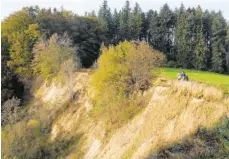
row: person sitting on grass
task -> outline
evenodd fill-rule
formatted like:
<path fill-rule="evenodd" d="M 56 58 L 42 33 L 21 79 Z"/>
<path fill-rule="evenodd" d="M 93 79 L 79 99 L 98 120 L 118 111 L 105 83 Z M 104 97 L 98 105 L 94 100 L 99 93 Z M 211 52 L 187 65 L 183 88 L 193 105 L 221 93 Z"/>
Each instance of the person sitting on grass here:
<path fill-rule="evenodd" d="M 187 75 L 183 72 L 179 73 L 178 74 L 178 81 L 182 80 L 183 81 L 188 81 L 189 79 Z"/>

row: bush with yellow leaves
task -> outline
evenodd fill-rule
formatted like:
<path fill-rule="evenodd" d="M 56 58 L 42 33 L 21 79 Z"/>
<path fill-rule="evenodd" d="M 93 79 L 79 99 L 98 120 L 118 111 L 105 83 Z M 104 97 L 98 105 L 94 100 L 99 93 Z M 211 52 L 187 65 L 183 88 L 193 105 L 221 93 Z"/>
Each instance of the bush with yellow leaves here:
<path fill-rule="evenodd" d="M 98 61 L 98 68 L 95 72 L 92 77 L 92 85 L 95 90 L 97 94 L 103 95 L 108 89 L 112 89 L 112 93 L 115 93 L 130 96 L 138 91 L 142 90 L 146 90 L 150 85 L 153 78 L 156 77 L 156 67 L 159 67 L 163 65 L 165 61 L 165 56 L 160 52 L 151 48 L 146 42 L 137 43 L 133 41 L 129 42 L 125 41 L 120 43 L 116 46 L 110 46 L 109 48 L 103 47 L 102 49 L 102 53 Z"/>
<path fill-rule="evenodd" d="M 137 107 L 143 98 L 138 96 L 137 95 L 139 91 L 143 91 L 149 88 L 153 80 L 156 76 L 156 68 L 162 66 L 165 61 L 165 57 L 162 53 L 158 51 L 153 49 L 145 42 L 124 41 L 120 43 L 116 46 L 102 47 L 101 51 L 101 55 L 97 62 L 98 67 L 93 74 L 91 83 L 95 94 L 94 98 L 96 105 L 104 107 L 104 112 L 108 113 L 111 123 L 117 123 L 119 119 L 119 113 L 122 117 L 123 122 L 129 119 L 123 119 L 123 116 L 129 116 L 133 117 L 133 113 L 135 114 L 140 111 L 134 111 L 135 108 L 139 110 Z M 132 114 L 132 115 L 125 114 L 127 113 Z M 129 108 L 131 105 L 131 111 Z M 126 108 L 129 111 L 125 111 Z"/>

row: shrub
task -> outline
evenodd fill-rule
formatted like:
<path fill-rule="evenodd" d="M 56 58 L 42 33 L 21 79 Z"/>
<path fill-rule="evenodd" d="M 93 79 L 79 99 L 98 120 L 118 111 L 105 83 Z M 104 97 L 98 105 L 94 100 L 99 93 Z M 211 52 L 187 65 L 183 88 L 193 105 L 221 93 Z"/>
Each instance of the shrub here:
<path fill-rule="evenodd" d="M 137 102 L 139 100 L 137 95 L 140 90 L 142 91 L 146 90 L 150 86 L 152 81 L 157 75 L 156 67 L 159 67 L 163 65 L 165 61 L 165 56 L 160 52 L 152 49 L 147 43 L 143 42 L 137 43 L 137 44 L 133 41 L 129 42 L 125 41 L 116 46 L 102 47 L 102 53 L 100 57 L 97 62 L 98 67 L 93 74 L 91 83 L 93 87 L 95 92 L 94 96 L 95 104 L 99 107 L 103 107 L 103 109 L 99 109 L 98 113 L 102 113 L 107 119 L 110 123 L 110 129 L 118 127 L 122 124 L 130 119 L 140 111 L 142 107 L 136 107 L 142 105 Z"/>
<path fill-rule="evenodd" d="M 58 76 L 62 82 L 63 80 L 67 85 L 70 97 L 70 98 L 72 101 L 74 96 L 73 87 L 73 74 L 79 67 L 80 69 L 80 63 L 78 59 L 77 62 L 72 59 L 69 59 L 65 61 L 61 64 L 61 68 L 59 73 Z"/>
<path fill-rule="evenodd" d="M 26 125 L 28 130 L 36 136 L 40 134 L 41 130 L 40 131 L 40 127 L 41 129 L 39 121 L 31 119 L 31 120 L 28 121 L 27 125 Z"/>
<path fill-rule="evenodd" d="M 65 137 L 68 139 L 59 138 L 56 140 L 52 142 L 50 142 L 49 138 L 49 134 L 33 133 L 36 132 L 39 128 L 40 130 L 40 123 L 36 120 L 31 120 L 27 123 L 23 122 L 19 122 L 15 124 L 9 129 L 5 128 L 2 132 L 2 158 L 29 158 L 46 159 L 50 159 L 63 158 L 68 155 L 71 151 L 73 149 L 75 149 L 75 146 L 78 146 L 79 141 L 82 135 L 78 135 L 74 137 Z"/>
<path fill-rule="evenodd" d="M 3 106 L 4 109 L 2 109 L 2 123 L 3 125 L 8 124 L 12 125 L 13 124 L 17 121 L 18 117 L 18 114 L 20 107 L 19 108 L 20 103 L 20 99 L 19 99 L 15 97 L 13 97 L 13 98 L 6 101 Z"/>
<path fill-rule="evenodd" d="M 92 79 L 92 84 L 94 88 L 98 94 L 103 94 L 109 87 L 112 93 L 115 93 L 123 95 L 130 95 L 140 90 L 144 90 L 148 88 L 152 80 L 156 76 L 153 72 L 156 67 L 163 65 L 165 60 L 165 56 L 160 52 L 152 49 L 147 43 L 143 42 L 137 44 L 133 41 L 129 42 L 125 41 L 126 42 L 122 42 L 116 47 L 112 46 L 108 48 L 102 48 L 102 54 L 98 60 L 98 70 L 93 74 Z"/>
<path fill-rule="evenodd" d="M 32 62 L 32 64 L 34 72 L 39 74 L 43 77 L 42 78 L 49 81 L 54 78 L 65 65 L 64 64 L 64 63 L 68 63 L 70 62 L 65 62 L 70 59 L 74 59 L 74 62 L 76 62 L 78 67 L 79 61 L 78 57 L 76 54 L 76 48 L 72 46 L 71 40 L 70 39 L 67 34 L 60 36 L 56 34 L 53 34 L 49 40 L 42 40 L 37 43 L 34 47 L 33 51 L 34 55 L 34 59 Z"/>

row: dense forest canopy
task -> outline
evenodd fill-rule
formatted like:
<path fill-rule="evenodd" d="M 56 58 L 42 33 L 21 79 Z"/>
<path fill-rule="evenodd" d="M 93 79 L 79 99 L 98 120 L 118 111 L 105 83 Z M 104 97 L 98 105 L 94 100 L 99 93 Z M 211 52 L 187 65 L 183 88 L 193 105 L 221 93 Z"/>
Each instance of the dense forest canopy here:
<path fill-rule="evenodd" d="M 116 45 L 124 40 L 146 41 L 151 47 L 164 53 L 167 58 L 167 67 L 177 67 L 224 73 L 229 73 L 229 27 L 221 12 L 204 10 L 199 6 L 196 8 L 186 8 L 182 3 L 180 7 L 173 10 L 166 4 L 162 6 L 159 12 L 152 9 L 144 13 L 137 2 L 132 9 L 128 0 L 120 11 L 116 9 L 112 12 L 107 0 L 104 0 L 98 12 L 92 11 L 84 14 L 86 16 L 79 16 L 71 11 L 66 10 L 62 7 L 61 9 L 52 8 L 46 9 L 37 6 L 25 7 L 18 11 L 13 13 L 2 21 L 2 38 L 2 51 L 2 103 L 14 96 L 21 96 L 20 92 L 24 90 L 22 84 L 25 84 L 25 78 L 27 81 L 37 76 L 41 72 L 35 71 L 34 62 L 35 53 L 40 51 L 34 51 L 35 44 L 47 41 L 53 34 L 63 35 L 67 34 L 71 41 L 71 46 L 75 51 L 74 55 L 79 59 L 82 66 L 88 68 L 94 64 L 99 56 L 101 45 L 109 46 L 110 45 Z"/>

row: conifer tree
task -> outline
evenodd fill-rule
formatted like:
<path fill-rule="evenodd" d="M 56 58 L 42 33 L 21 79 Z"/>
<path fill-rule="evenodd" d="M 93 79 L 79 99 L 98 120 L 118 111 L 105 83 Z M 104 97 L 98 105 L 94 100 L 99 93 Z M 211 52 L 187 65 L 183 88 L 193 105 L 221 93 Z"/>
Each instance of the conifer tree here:
<path fill-rule="evenodd" d="M 113 36 L 113 27 L 112 16 L 111 11 L 108 5 L 108 1 L 106 0 L 104 0 L 102 5 L 99 11 L 98 16 L 99 19 L 102 24 L 105 34 L 106 33 L 105 37 L 106 35 L 106 40 L 104 41 L 105 45 L 109 45 L 107 44 L 111 43 Z"/>
<path fill-rule="evenodd" d="M 140 7 L 138 3 L 136 3 L 132 13 L 131 16 L 130 27 L 131 25 L 131 39 L 137 40 L 140 39 L 141 28 L 142 24 L 142 17 L 141 12 L 142 12 Z"/>
<path fill-rule="evenodd" d="M 176 32 L 175 37 L 175 44 L 177 52 L 176 56 L 177 60 L 179 66 L 186 68 L 192 68 L 193 64 L 193 41 L 194 43 L 193 34 L 192 28 L 193 30 L 193 18 L 194 20 L 193 14 L 191 11 L 191 9 L 189 12 L 185 10 L 183 4 L 182 4 L 179 10 Z"/>
<path fill-rule="evenodd" d="M 131 10 L 129 1 L 128 0 L 125 2 L 125 6 L 122 9 L 120 16 L 120 25 L 119 36 L 119 40 L 123 41 L 124 40 L 131 40 L 130 21 L 131 23 Z"/>
<path fill-rule="evenodd" d="M 229 26 L 226 28 L 228 28 L 227 31 L 226 44 L 226 61 L 227 71 L 229 74 Z"/>
<path fill-rule="evenodd" d="M 152 30 L 153 26 L 152 24 L 155 20 L 155 18 L 157 15 L 156 11 L 150 10 L 146 13 L 146 18 L 144 24 L 143 22 L 144 26 L 146 41 L 149 42 L 152 46 L 152 42 L 150 40 L 151 34 L 153 34 L 153 28 Z"/>
<path fill-rule="evenodd" d="M 212 31 L 212 70 L 216 72 L 223 73 L 226 69 L 226 52 L 225 48 L 226 32 L 226 23 L 224 18 L 223 17 L 221 12 L 217 12 L 219 13 L 213 13 Z"/>
<path fill-rule="evenodd" d="M 158 37 L 157 39 L 158 34 L 157 30 L 158 20 L 158 13 L 155 11 L 151 11 L 153 12 L 148 12 L 147 17 L 147 18 L 149 22 L 149 29 L 148 38 L 148 42 L 156 49 L 158 49 Z"/>
<path fill-rule="evenodd" d="M 119 25 L 120 19 L 120 15 L 115 8 L 113 15 L 113 19 L 112 17 L 113 21 L 113 32 L 114 34 L 113 39 L 113 43 L 116 44 L 118 43 L 118 35 L 119 29 L 120 23 Z"/>
<path fill-rule="evenodd" d="M 211 40 L 212 32 L 211 26 L 212 28 L 212 20 L 211 15 L 207 9 L 203 14 L 203 32 L 205 44 L 207 46 L 207 50 L 205 58 L 206 58 L 206 65 L 207 69 L 211 68 L 211 58 L 212 54 L 211 53 L 212 49 L 211 42 L 212 44 Z"/>
<path fill-rule="evenodd" d="M 195 45 L 194 52 L 195 60 L 194 65 L 195 69 L 202 70 L 206 70 L 207 68 L 207 57 L 208 49 L 205 43 L 205 41 L 203 33 L 203 14 L 202 10 L 199 5 L 199 7 L 196 10 L 196 16 L 195 20 L 196 24 L 195 23 L 196 30 Z"/>
<path fill-rule="evenodd" d="M 147 24 L 146 14 L 143 12 L 141 14 L 141 21 L 142 19 L 140 34 L 140 40 L 148 41 L 147 40 L 147 35 L 149 27 L 148 29 Z"/>
<path fill-rule="evenodd" d="M 158 30 L 159 50 L 164 52 L 167 56 L 168 60 L 170 60 L 171 49 L 172 47 L 173 32 L 175 24 L 175 18 L 172 11 L 167 4 L 163 4 L 165 5 L 161 8 L 159 15 L 159 26 L 157 30 Z"/>

